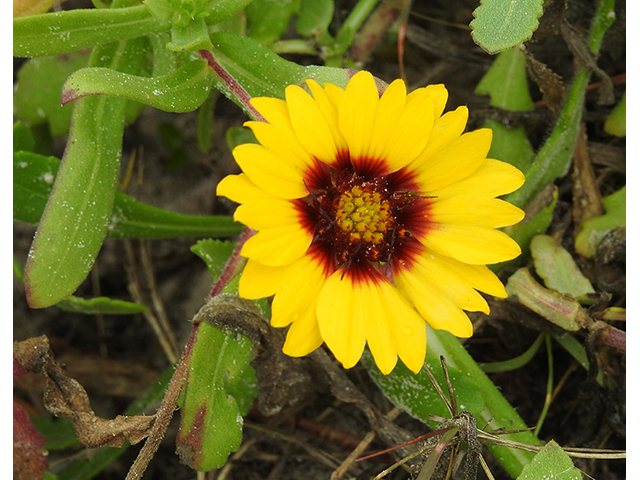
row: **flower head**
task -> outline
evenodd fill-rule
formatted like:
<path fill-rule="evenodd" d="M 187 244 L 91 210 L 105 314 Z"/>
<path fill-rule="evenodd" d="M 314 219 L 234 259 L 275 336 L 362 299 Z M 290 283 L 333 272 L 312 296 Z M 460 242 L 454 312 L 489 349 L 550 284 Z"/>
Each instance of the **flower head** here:
<path fill-rule="evenodd" d="M 283 351 L 290 356 L 305 356 L 324 342 L 346 369 L 356 365 L 367 343 L 380 370 L 386 375 L 394 369 L 398 357 L 415 373 L 423 367 L 427 343 L 425 323 L 460 337 L 472 336 L 472 325 L 464 310 L 489 312 L 488 304 L 478 291 L 506 298 L 503 284 L 485 265 L 518 257 L 520 249 L 511 238 L 496 229 L 517 223 L 523 218 L 523 211 L 496 197 L 517 190 L 525 180 L 523 174 L 511 165 L 486 157 L 492 139 L 489 128 L 463 133 L 469 115 L 465 107 L 443 114 L 448 92 L 442 85 L 433 85 L 407 93 L 403 80 L 393 81 L 380 97 L 372 74 L 362 71 L 353 76 L 346 88 L 306 81 L 311 94 L 298 86 L 287 86 L 286 99 L 254 98 L 251 102 L 267 122 L 247 121 L 260 144 L 241 144 L 232 153 L 244 173 L 224 178 L 216 191 L 240 204 L 233 217 L 258 232 L 244 244 L 241 254 L 248 259 L 239 287 L 240 296 L 253 299 L 274 295 L 271 324 L 276 327 L 290 326 Z"/>

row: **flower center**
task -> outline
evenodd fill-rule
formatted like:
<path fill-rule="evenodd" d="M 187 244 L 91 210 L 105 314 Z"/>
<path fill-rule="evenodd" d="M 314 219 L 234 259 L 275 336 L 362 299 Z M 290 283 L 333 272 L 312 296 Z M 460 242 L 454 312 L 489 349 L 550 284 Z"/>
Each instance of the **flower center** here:
<path fill-rule="evenodd" d="M 392 222 L 392 218 L 390 214 L 390 204 L 388 200 L 384 200 L 379 192 L 370 191 L 359 186 L 355 186 L 340 195 L 335 213 L 336 222 L 342 231 L 348 234 L 348 239 L 351 243 L 363 241 L 368 243 L 379 244 L 383 241 L 385 233 Z"/>

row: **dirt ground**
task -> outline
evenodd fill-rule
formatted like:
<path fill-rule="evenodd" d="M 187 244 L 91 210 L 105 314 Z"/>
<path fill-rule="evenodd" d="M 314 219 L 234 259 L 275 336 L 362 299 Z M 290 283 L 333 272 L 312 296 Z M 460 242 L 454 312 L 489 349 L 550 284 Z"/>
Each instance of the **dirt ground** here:
<path fill-rule="evenodd" d="M 54 307 L 35 311 L 26 306 L 23 285 L 14 281 L 14 341 L 45 334 L 66 371 L 86 388 L 97 416 L 112 419 L 154 382 L 170 364 L 144 315 L 97 317 L 66 313 Z M 246 119 L 240 109 L 223 97 L 216 105 L 213 147 L 205 154 L 198 149 L 195 133 L 196 114 L 169 114 L 148 108 L 125 133 L 124 163 L 134 149 L 141 154 L 128 193 L 143 202 L 180 213 L 197 214 L 231 214 L 233 205 L 214 196 L 216 183 L 224 176 L 238 171 L 224 139 L 228 127 L 241 125 Z M 243 451 L 224 474 L 225 479 L 328 479 L 334 469 L 326 457 L 342 460 L 352 451 L 354 439 L 362 439 L 371 428 L 367 419 L 356 406 L 339 401 L 325 388 L 290 412 L 278 426 L 254 411 L 246 419 Z M 75 295 L 86 297 L 103 296 L 132 300 L 126 268 L 138 271 L 144 303 L 152 307 L 150 291 L 140 259 L 145 249 L 151 259 L 157 294 L 164 307 L 151 309 L 157 315 L 164 310 L 181 349 L 192 329 L 188 320 L 196 313 L 211 288 L 211 278 L 204 263 L 189 250 L 196 238 L 136 241 L 107 240 L 94 270 Z M 598 386 L 593 374 L 576 365 L 572 357 L 556 344 L 553 351 L 556 384 L 563 382 L 551 405 L 539 437 L 544 440 L 555 439 L 560 445 L 620 449 L 626 447 L 626 356 L 595 341 L 593 352 L 605 372 L 605 387 Z M 471 113 L 469 128 L 478 128 L 486 117 L 503 118 L 504 114 L 488 106 L 488 99 L 472 92 L 493 60 L 472 43 L 468 30 L 426 19 L 424 15 L 457 25 L 468 25 L 477 2 L 415 1 L 409 23 L 429 33 L 425 38 L 408 37 L 405 62 L 409 89 L 431 83 L 445 83 L 450 93 L 447 110 L 466 103 Z M 492 362 L 510 359 L 526 351 L 541 330 L 548 328 L 538 316 L 514 304 L 493 307 L 491 315 L 474 315 L 475 335 L 465 343 L 477 362 Z M 602 124 L 613 105 L 599 105 L 596 88 L 588 93 L 585 116 L 588 144 L 600 192 L 605 196 L 625 184 L 624 138 L 615 140 L 602 132 Z M 542 348 L 524 368 L 490 376 L 528 425 L 536 425 L 545 397 L 547 380 L 547 354 Z M 576 69 L 573 58 L 564 40 L 552 31 L 550 18 L 542 17 L 543 24 L 528 47 L 533 56 L 558 75 L 567 87 Z M 598 292 L 610 292 L 609 306 L 626 306 L 625 263 L 617 261 L 604 264 L 577 259 Z M 625 4 L 617 1 L 617 19 L 606 36 L 598 64 L 611 78 L 625 73 Z M 196 478 L 196 472 L 181 464 L 175 453 L 176 418 L 144 478 L 180 480 Z M 558 182 L 560 197 L 549 233 L 557 236 L 572 253 L 572 179 L 570 175 Z M 555 114 L 541 104 L 531 113 L 510 116 L 513 124 L 523 124 L 535 149 L 539 147 L 552 129 Z M 388 83 L 399 75 L 394 44 L 382 45 L 365 67 Z M 626 477 L 624 460 L 575 461 L 576 465 L 597 480 L 622 480 Z M 393 408 L 359 365 L 346 374 L 381 412 Z M 571 0 L 566 18 L 582 34 L 587 29 L 596 2 Z M 95 478 L 123 480 L 141 445 L 134 446 Z M 37 414 L 43 414 L 40 383 L 33 379 L 14 391 Z M 24 262 L 35 228 L 14 224 L 14 251 Z M 384 461 L 368 462 L 343 478 L 370 478 L 388 466 Z M 425 432 L 425 426 L 402 413 L 395 422 L 416 436 Z M 74 451 L 51 452 L 49 464 L 63 463 L 72 455 L 92 455 L 77 447 Z M 486 449 L 485 454 L 496 479 L 509 478 Z M 531 81 L 531 92 L 535 101 L 542 100 L 538 87 Z M 169 128 L 176 132 L 172 145 L 162 133 Z M 401 469 L 388 476 L 393 479 L 409 478 Z M 614 86 L 617 101 L 626 88 L 623 84 Z M 318 59 L 290 57 L 301 63 L 317 63 Z M 223 478 L 222 472 L 211 472 L 206 478 Z M 581 343 L 590 340 L 580 332 L 575 335 Z M 375 440 L 371 448 L 387 448 Z"/>

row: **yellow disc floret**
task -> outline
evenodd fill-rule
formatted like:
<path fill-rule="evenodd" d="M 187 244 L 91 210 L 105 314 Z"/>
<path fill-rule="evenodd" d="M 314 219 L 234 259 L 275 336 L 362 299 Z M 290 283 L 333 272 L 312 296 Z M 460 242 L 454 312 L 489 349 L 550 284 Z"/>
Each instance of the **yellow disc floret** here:
<path fill-rule="evenodd" d="M 338 225 L 348 236 L 350 242 L 364 241 L 368 243 L 378 244 L 383 241 L 384 235 L 391 222 L 390 208 L 389 201 L 383 199 L 379 192 L 365 190 L 359 186 L 355 186 L 340 196 L 335 216 Z"/>

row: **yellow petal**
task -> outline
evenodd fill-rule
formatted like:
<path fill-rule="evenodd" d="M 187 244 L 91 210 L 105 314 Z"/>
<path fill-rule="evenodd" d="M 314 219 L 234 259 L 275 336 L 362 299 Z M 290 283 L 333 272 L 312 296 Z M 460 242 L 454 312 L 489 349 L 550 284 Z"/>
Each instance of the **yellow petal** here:
<path fill-rule="evenodd" d="M 422 282 L 425 290 L 429 290 L 451 301 L 459 307 L 468 311 L 481 311 L 487 314 L 489 313 L 489 307 L 486 301 L 471 285 L 464 277 L 460 277 L 457 273 L 448 268 L 446 264 L 441 261 L 441 256 L 426 252 L 414 258 L 414 265 L 409 269 L 414 277 L 416 282 Z"/>
<path fill-rule="evenodd" d="M 493 296 L 502 298 L 506 298 L 507 294 L 504 286 L 499 278 L 485 265 L 474 265 L 466 264 L 452 258 L 441 256 L 434 253 L 439 262 L 443 264 L 447 268 L 466 280 L 473 288 Z"/>
<path fill-rule="evenodd" d="M 294 323 L 289 328 L 283 348 L 283 352 L 287 355 L 294 357 L 301 357 L 310 353 L 320 347 L 323 342 L 316 318 L 315 308 L 315 304 L 305 309 Z"/>
<path fill-rule="evenodd" d="M 271 324 L 275 327 L 284 327 L 298 320 L 299 315 L 306 315 L 305 311 L 311 308 L 315 316 L 315 307 L 319 293 L 327 278 L 324 265 L 309 255 L 305 255 L 291 265 L 288 275 L 287 280 L 278 291 L 272 304 L 272 315 Z"/>
<path fill-rule="evenodd" d="M 365 334 L 366 330 L 364 319 L 357 310 L 360 303 L 358 299 L 360 295 L 361 285 L 355 285 L 346 275 L 343 279 L 343 270 L 338 270 L 327 280 L 319 295 L 316 312 L 321 336 L 338 361 L 342 363 L 345 368 L 351 368 L 358 362 L 364 349 L 366 338 Z"/>
<path fill-rule="evenodd" d="M 406 102 L 406 89 L 403 80 L 394 80 L 387 88 L 377 104 L 376 113 L 374 118 L 368 119 L 372 124 L 372 131 L 370 143 L 364 146 L 363 155 L 370 157 L 385 158 L 384 153 L 387 149 L 387 144 L 388 138 L 400 119 L 404 107 Z"/>
<path fill-rule="evenodd" d="M 300 87 L 293 85 L 287 87 L 285 92 L 292 126 L 299 141 L 309 153 L 325 163 L 333 163 L 337 157 L 339 140 L 333 136 L 337 131 L 334 125 L 330 125 L 325 114 L 318 103 L 304 90 Z"/>
<path fill-rule="evenodd" d="M 371 147 L 368 153 L 370 157 L 384 158 L 389 166 L 390 171 L 395 171 L 407 165 L 416 158 L 425 147 L 432 129 L 434 118 L 433 111 L 434 107 L 432 98 L 428 91 L 423 89 L 423 95 L 415 95 L 405 101 L 406 90 L 402 81 L 398 80 L 392 83 L 382 96 L 378 105 L 371 142 Z"/>
<path fill-rule="evenodd" d="M 401 270 L 394 278 L 398 288 L 415 306 L 418 311 L 427 322 L 435 329 L 447 330 L 454 335 L 463 338 L 469 338 L 473 333 L 473 328 L 471 322 L 466 314 L 462 310 L 450 300 L 428 288 L 425 288 L 423 280 L 419 278 L 410 270 Z"/>
<path fill-rule="evenodd" d="M 435 124 L 442 115 L 448 99 L 448 92 L 446 88 L 443 84 L 435 84 L 413 90 L 407 97 L 407 101 L 413 101 L 413 97 L 419 97 L 428 96 L 433 106 L 433 123 Z"/>
<path fill-rule="evenodd" d="M 487 158 L 470 176 L 458 182 L 453 183 L 432 193 L 440 199 L 444 199 L 455 197 L 492 198 L 510 193 L 514 191 L 524 184 L 525 178 L 522 172 L 508 163 L 493 159 Z"/>
<path fill-rule="evenodd" d="M 242 249 L 241 255 L 251 259 L 256 260 L 264 265 L 271 266 L 282 266 L 290 264 L 304 255 L 310 245 L 313 237 L 298 224 L 291 224 L 262 230 L 247 240 Z"/>
<path fill-rule="evenodd" d="M 308 193 L 303 181 L 303 171 L 299 168 L 280 157 L 261 145 L 253 144 L 243 144 L 233 149 L 233 154 L 238 164 L 251 181 L 266 192 L 285 199 L 292 199 L 306 197 Z"/>
<path fill-rule="evenodd" d="M 484 128 L 464 134 L 454 141 L 446 148 L 440 150 L 431 157 L 426 158 L 421 170 L 418 174 L 418 180 L 426 192 L 433 192 L 469 176 L 484 162 L 491 144 L 492 133 L 490 129 Z"/>
<path fill-rule="evenodd" d="M 387 281 L 375 285 L 371 283 L 370 314 L 371 321 L 368 322 L 367 341 L 378 367 L 383 374 L 390 374 L 396 363 L 396 354 L 404 363 L 413 373 L 418 373 L 423 366 L 427 347 L 426 328 L 424 320 L 412 307 L 398 290 Z M 385 328 L 377 328 L 384 323 Z"/>
<path fill-rule="evenodd" d="M 330 83 L 324 83 L 324 88 L 330 100 L 337 110 L 342 100 L 344 94 L 344 90 L 338 86 Z"/>
<path fill-rule="evenodd" d="M 352 77 L 347 86 L 338 111 L 338 120 L 339 128 L 348 146 L 352 160 L 367 156 L 373 133 L 373 119 L 375 118 L 379 95 L 373 76 L 369 72 L 360 71 Z"/>
<path fill-rule="evenodd" d="M 472 264 L 491 264 L 513 259 L 521 253 L 520 248 L 516 242 L 504 233 L 496 230 L 482 227 L 462 225 L 449 225 L 445 224 L 429 231 L 420 241 L 426 248 L 442 255 L 453 258 L 462 262 Z"/>
<path fill-rule="evenodd" d="M 331 131 L 332 138 L 337 150 L 347 149 L 346 143 L 341 133 L 338 128 L 338 107 L 339 103 L 336 103 L 336 99 L 326 90 L 328 84 L 325 84 L 325 88 L 322 88 L 318 83 L 313 80 L 307 80 L 306 82 L 319 109 L 325 117 L 327 125 Z M 332 91 L 333 95 L 336 95 L 337 91 Z M 338 91 L 343 93 L 344 91 L 338 88 Z"/>
<path fill-rule="evenodd" d="M 411 166 L 411 168 L 420 174 L 424 169 L 429 167 L 431 160 L 437 153 L 446 148 L 461 136 L 464 131 L 468 118 L 468 108 L 461 106 L 455 110 L 447 113 L 436 119 L 431 131 L 431 133 L 425 148 Z"/>
<path fill-rule="evenodd" d="M 491 228 L 499 228 L 516 224 L 524 218 L 524 212 L 520 209 L 507 202 L 497 199 L 483 200 L 475 198 L 471 194 L 463 197 L 451 197 L 441 201 L 439 197 L 432 201 L 429 221 L 440 224 L 473 225 Z"/>
<path fill-rule="evenodd" d="M 254 260 L 249 259 L 243 270 L 239 283 L 239 295 L 244 298 L 251 299 L 255 299 L 268 297 L 276 293 L 287 277 L 288 266 L 272 267 L 264 265 Z"/>
<path fill-rule="evenodd" d="M 240 174 L 238 175 L 228 175 L 219 182 L 216 188 L 216 194 L 219 196 L 224 196 L 237 203 L 243 203 L 255 193 L 263 192 L 244 174 Z"/>
<path fill-rule="evenodd" d="M 251 182 L 245 174 L 227 176 L 218 184 L 217 193 L 241 204 L 237 208 L 234 214 L 234 219 L 256 230 L 260 230 L 290 224 L 298 223 L 299 213 L 290 201 L 268 194 Z M 270 213 L 265 216 L 265 211 Z"/>
<path fill-rule="evenodd" d="M 268 97 L 255 97 L 250 100 L 251 105 L 263 116 L 268 123 L 283 131 L 293 132 L 293 130 L 289 116 L 289 112 L 285 101 L 281 99 Z"/>
<path fill-rule="evenodd" d="M 313 163 L 311 155 L 302 146 L 292 131 L 285 131 L 265 122 L 259 122 L 251 121 L 244 124 L 252 130 L 260 144 L 262 145 L 284 161 L 296 167 L 301 170 L 304 170 Z"/>

